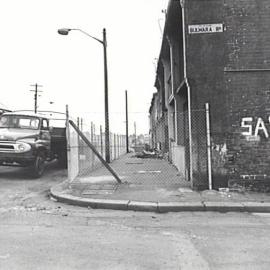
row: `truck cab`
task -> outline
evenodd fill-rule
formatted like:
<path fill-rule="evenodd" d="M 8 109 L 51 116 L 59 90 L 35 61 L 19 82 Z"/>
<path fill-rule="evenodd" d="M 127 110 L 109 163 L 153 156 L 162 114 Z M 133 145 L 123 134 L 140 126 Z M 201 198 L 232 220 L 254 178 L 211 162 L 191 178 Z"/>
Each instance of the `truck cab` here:
<path fill-rule="evenodd" d="M 0 165 L 5 166 L 24 166 L 31 167 L 31 171 L 34 177 L 39 177 L 43 174 L 45 167 L 45 162 L 56 158 L 61 159 L 62 166 L 66 161 L 66 143 L 65 128 L 61 128 L 61 132 L 57 128 L 57 135 L 54 134 L 54 128 L 50 126 L 49 118 L 41 114 L 14 112 L 10 112 L 0 115 Z"/>

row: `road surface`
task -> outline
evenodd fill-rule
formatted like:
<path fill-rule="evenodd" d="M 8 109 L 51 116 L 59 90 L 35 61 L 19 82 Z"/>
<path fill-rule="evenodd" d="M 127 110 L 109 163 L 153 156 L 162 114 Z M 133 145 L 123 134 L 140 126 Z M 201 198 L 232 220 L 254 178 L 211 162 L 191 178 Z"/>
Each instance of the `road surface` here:
<path fill-rule="evenodd" d="M 57 169 L 56 164 L 51 164 L 43 177 L 39 180 L 31 179 L 25 169 L 0 168 L 0 270 L 63 269 L 129 269 L 201 269 L 246 269 L 270 269 L 270 215 L 266 214 L 195 212 L 173 213 L 160 214 L 144 212 L 97 210 L 61 204 L 50 199 L 48 193 L 49 187 L 62 181 L 66 178 L 66 171 Z"/>

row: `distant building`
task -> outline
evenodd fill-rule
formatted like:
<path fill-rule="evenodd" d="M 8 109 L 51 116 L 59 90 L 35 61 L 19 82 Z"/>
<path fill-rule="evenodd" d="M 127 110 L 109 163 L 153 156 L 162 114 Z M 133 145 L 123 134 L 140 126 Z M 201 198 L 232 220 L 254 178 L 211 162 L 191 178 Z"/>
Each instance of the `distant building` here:
<path fill-rule="evenodd" d="M 186 178 L 191 180 L 194 188 L 205 188 L 208 184 L 207 150 L 206 146 L 205 103 L 209 103 L 210 107 L 211 129 L 211 161 L 214 187 L 226 186 L 229 179 L 234 178 L 254 179 L 263 177 L 270 178 L 270 87 L 270 34 L 269 30 L 270 18 L 270 2 L 266 0 L 237 1 L 231 0 L 206 0 L 202 1 L 194 0 L 169 0 L 164 31 L 158 63 L 155 85 L 158 91 L 153 96 L 149 112 L 150 116 L 150 134 L 153 145 L 163 145 L 163 149 L 169 153 L 169 158 Z M 158 137 L 159 120 L 164 119 L 163 137 Z"/>
<path fill-rule="evenodd" d="M 164 153 L 168 153 L 169 150 L 168 145 L 168 139 L 169 141 L 168 133 L 168 129 L 167 114 L 165 106 L 165 100 L 161 92 L 158 92 L 153 94 L 151 105 L 149 111 L 149 115 L 150 129 L 149 133 L 150 145 L 151 148 L 159 150 Z"/>

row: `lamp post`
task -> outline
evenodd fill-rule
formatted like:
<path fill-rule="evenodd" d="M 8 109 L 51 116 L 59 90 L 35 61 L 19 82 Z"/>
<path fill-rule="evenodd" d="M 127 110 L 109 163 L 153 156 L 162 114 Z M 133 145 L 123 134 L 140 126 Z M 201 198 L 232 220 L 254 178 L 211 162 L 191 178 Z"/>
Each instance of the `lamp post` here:
<path fill-rule="evenodd" d="M 76 28 L 72 29 L 68 28 L 61 28 L 63 29 L 58 29 L 58 33 L 62 35 L 68 35 L 70 31 L 75 30 L 79 31 L 91 38 L 97 41 L 103 45 L 104 57 L 104 94 L 105 114 L 105 158 L 106 162 L 110 163 L 110 150 L 109 131 L 109 119 L 108 98 L 108 81 L 107 60 L 107 47 L 106 30 L 104 27 L 103 32 L 103 40 L 101 40 L 97 38 L 92 36 L 86 32 L 80 29 Z"/>

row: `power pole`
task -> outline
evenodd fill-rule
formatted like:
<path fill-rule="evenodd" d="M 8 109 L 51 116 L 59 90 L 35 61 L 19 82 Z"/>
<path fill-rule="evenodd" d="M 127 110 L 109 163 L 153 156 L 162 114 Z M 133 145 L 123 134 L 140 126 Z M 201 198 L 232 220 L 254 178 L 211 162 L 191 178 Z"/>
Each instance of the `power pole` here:
<path fill-rule="evenodd" d="M 102 40 L 104 55 L 104 93 L 105 113 L 105 159 L 107 163 L 110 163 L 111 162 L 110 151 L 110 138 L 109 119 L 109 112 L 108 93 L 108 78 L 107 59 L 107 45 L 106 30 L 104 27 L 103 32 L 103 40 Z"/>
<path fill-rule="evenodd" d="M 38 87 L 42 87 L 42 85 L 38 85 L 37 83 L 34 85 L 29 85 L 35 87 L 35 90 L 29 90 L 33 92 L 34 92 L 34 112 L 37 113 L 37 109 L 38 105 L 37 106 L 38 93 L 43 91 L 38 90 Z"/>
<path fill-rule="evenodd" d="M 128 102 L 127 89 L 125 92 L 125 96 L 126 112 L 126 153 L 129 153 L 129 141 L 128 126 Z"/>

